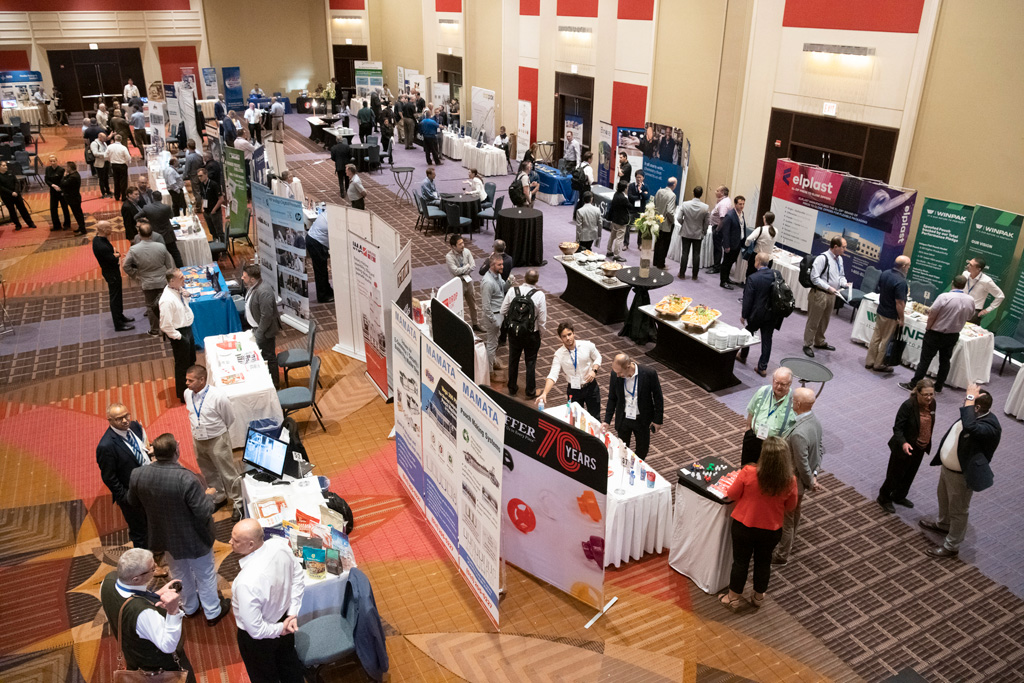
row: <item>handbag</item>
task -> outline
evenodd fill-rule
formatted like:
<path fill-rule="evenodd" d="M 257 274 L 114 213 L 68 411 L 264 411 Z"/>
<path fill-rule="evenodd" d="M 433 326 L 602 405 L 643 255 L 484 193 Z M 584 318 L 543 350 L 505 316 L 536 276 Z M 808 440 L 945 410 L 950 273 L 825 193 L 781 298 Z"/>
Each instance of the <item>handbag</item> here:
<path fill-rule="evenodd" d="M 185 683 L 190 672 L 184 670 L 174 671 L 159 670 L 155 671 L 133 670 L 121 669 L 122 666 L 126 666 L 123 656 L 123 650 L 121 644 L 121 636 L 123 628 L 123 612 L 125 607 L 133 598 L 129 598 L 123 603 L 118 616 L 118 633 L 117 637 L 118 645 L 117 665 L 118 669 L 113 672 L 112 680 L 116 683 Z M 181 666 L 176 653 L 172 653 L 175 662 L 181 670 Z"/>
<path fill-rule="evenodd" d="M 762 231 L 763 233 L 764 226 L 761 226 L 758 230 L 758 236 L 751 243 L 743 245 L 741 256 L 744 260 L 749 260 L 755 255 L 757 247 L 757 241 L 761 236 Z"/>
<path fill-rule="evenodd" d="M 897 330 L 887 345 L 883 363 L 889 366 L 898 366 L 902 364 L 902 360 L 906 345 L 906 341 L 903 337 L 903 325 L 897 327 Z"/>

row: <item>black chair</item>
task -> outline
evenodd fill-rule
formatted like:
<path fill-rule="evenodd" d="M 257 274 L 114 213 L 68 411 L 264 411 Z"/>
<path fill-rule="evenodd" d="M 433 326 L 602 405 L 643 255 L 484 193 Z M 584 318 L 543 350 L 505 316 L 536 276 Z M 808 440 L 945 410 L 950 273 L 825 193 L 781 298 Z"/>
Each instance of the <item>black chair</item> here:
<path fill-rule="evenodd" d="M 284 370 L 284 377 L 287 388 L 288 386 L 288 374 L 289 370 L 309 366 L 314 355 L 315 340 L 317 332 L 317 324 L 315 320 L 310 319 L 307 335 L 307 344 L 305 349 L 287 349 L 277 354 L 277 360 L 278 366 Z"/>
<path fill-rule="evenodd" d="M 916 281 L 908 281 L 909 296 L 911 300 L 917 302 L 930 306 L 934 301 L 937 295 L 937 291 L 934 286 L 924 282 Z"/>
<path fill-rule="evenodd" d="M 227 246 L 224 242 L 218 241 L 210 241 L 209 244 L 212 256 L 215 262 L 219 262 L 220 258 L 226 255 L 229 259 L 231 261 L 232 267 L 235 267 L 235 263 L 232 256 L 228 250 Z"/>
<path fill-rule="evenodd" d="M 14 159 L 21 167 L 26 180 L 26 186 L 28 179 L 35 179 L 43 187 L 45 184 L 32 161 L 29 155 L 26 151 L 18 151 L 14 153 Z"/>
<path fill-rule="evenodd" d="M 464 231 L 468 233 L 471 229 L 472 222 L 470 218 L 461 216 L 459 208 L 456 204 L 448 203 L 445 208 L 445 212 L 448 230 L 449 233 L 455 233 L 462 234 Z"/>
<path fill-rule="evenodd" d="M 305 408 L 310 408 L 325 433 L 326 429 L 322 420 L 322 415 L 316 403 L 316 392 L 319 376 L 321 360 L 315 356 L 311 359 L 309 383 L 307 387 L 291 387 L 278 391 L 278 396 L 284 416 Z"/>
<path fill-rule="evenodd" d="M 505 196 L 503 195 L 498 197 L 495 204 L 491 207 L 480 211 L 476 216 L 482 221 L 496 221 L 496 216 L 502 209 Z"/>
<path fill-rule="evenodd" d="M 877 288 L 879 279 L 881 274 L 880 270 L 873 266 L 866 266 L 860 289 L 853 289 L 851 295 L 850 299 L 847 303 L 851 306 L 851 322 L 855 316 L 858 308 L 866 294 L 873 293 Z"/>
<path fill-rule="evenodd" d="M 244 230 L 232 229 L 230 225 L 228 226 L 227 235 L 232 254 L 235 253 L 235 242 L 243 240 L 252 248 L 255 249 L 249 234 L 251 224 L 253 217 L 251 210 L 247 211 L 247 218 Z"/>
<path fill-rule="evenodd" d="M 445 213 L 438 207 L 426 204 L 423 199 L 418 193 L 414 193 L 413 197 L 418 209 L 419 216 L 415 227 L 420 228 L 427 232 L 428 228 L 432 226 L 437 229 L 441 220 L 445 218 Z"/>
<path fill-rule="evenodd" d="M 999 371 L 1001 377 L 1008 359 L 1012 361 L 1012 356 L 1017 353 L 1024 353 L 1024 317 L 1019 322 L 1013 336 L 996 335 L 994 341 L 996 350 L 1004 354 L 1003 362 Z"/>

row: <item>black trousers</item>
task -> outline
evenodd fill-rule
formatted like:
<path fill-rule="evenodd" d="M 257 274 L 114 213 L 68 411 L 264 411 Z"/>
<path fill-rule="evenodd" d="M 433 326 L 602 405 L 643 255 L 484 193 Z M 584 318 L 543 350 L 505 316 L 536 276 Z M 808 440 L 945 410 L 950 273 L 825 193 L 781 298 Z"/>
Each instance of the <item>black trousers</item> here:
<path fill-rule="evenodd" d="M 52 230 L 60 230 L 62 225 L 59 218 L 58 207 L 62 208 L 64 217 L 63 226 L 64 230 L 70 228 L 70 219 L 69 206 L 66 197 L 60 192 L 54 191 L 51 187 L 50 192 L 50 211 L 52 226 Z"/>
<path fill-rule="evenodd" d="M 741 454 L 741 466 L 758 462 L 762 446 L 763 446 L 763 440 L 757 437 L 755 432 L 751 429 L 745 431 L 743 438 Z"/>
<path fill-rule="evenodd" d="M 371 135 L 373 130 L 373 123 L 365 123 L 359 122 L 359 136 L 361 144 L 367 144 L 366 140 L 367 136 Z"/>
<path fill-rule="evenodd" d="M 96 173 L 98 177 L 101 191 L 101 195 L 105 196 L 111 194 L 109 183 L 110 168 L 109 164 L 104 163 L 104 165 L 95 167 Z"/>
<path fill-rule="evenodd" d="M 258 347 L 264 360 L 268 365 L 268 370 L 271 376 L 275 388 L 279 388 L 279 370 L 277 361 L 276 344 L 276 337 L 270 337 L 261 341 L 257 340 Z"/>
<path fill-rule="evenodd" d="M 173 356 L 176 394 L 179 399 L 183 400 L 184 392 L 187 387 L 185 383 L 187 369 L 196 363 L 196 348 L 191 327 L 184 327 L 177 330 L 181 335 L 181 339 L 171 339 Z"/>
<path fill-rule="evenodd" d="M 122 279 L 119 271 L 103 271 L 102 273 L 108 287 L 109 303 L 111 315 L 115 328 L 122 326 L 128 322 L 123 313 L 123 302 Z"/>
<path fill-rule="evenodd" d="M 650 430 L 651 424 L 649 421 L 640 421 L 624 418 L 620 426 L 616 428 L 617 434 L 627 447 L 630 447 L 631 437 L 636 436 L 636 443 L 633 449 L 637 456 L 642 459 L 646 459 L 649 452 L 650 440 L 651 434 Z"/>
<path fill-rule="evenodd" d="M 219 210 L 212 212 L 204 212 L 204 218 L 213 240 L 219 242 L 226 243 L 224 234 L 223 215 Z"/>
<path fill-rule="evenodd" d="M 144 510 L 141 506 L 133 506 L 124 501 L 118 501 L 117 503 L 128 526 L 129 538 L 134 547 L 148 549 L 148 521 Z"/>
<path fill-rule="evenodd" d="M 441 164 L 442 162 L 441 156 L 439 151 L 438 138 L 435 136 L 424 136 L 423 147 L 426 159 L 426 162 L 429 166 L 432 162 L 431 159 L 431 155 L 433 155 L 433 164 Z"/>
<path fill-rule="evenodd" d="M 723 243 L 722 234 L 715 226 L 712 230 L 712 234 L 714 250 L 713 257 L 713 267 L 717 267 L 721 265 L 723 253 Z"/>
<path fill-rule="evenodd" d="M 317 301 L 321 303 L 334 296 L 333 289 L 330 283 L 328 266 L 329 262 L 329 249 L 311 236 L 306 238 L 306 248 L 312 262 L 314 274 Z"/>
<path fill-rule="evenodd" d="M 172 257 L 174 263 L 177 268 L 181 268 L 184 266 L 182 257 L 175 241 L 172 243 L 165 243 L 165 247 Z"/>
<path fill-rule="evenodd" d="M 782 537 L 782 529 L 770 530 L 748 527 L 733 518 L 731 528 L 733 548 L 733 562 L 730 578 L 730 590 L 738 594 L 742 594 L 746 581 L 752 558 L 753 560 L 753 588 L 756 593 L 764 593 L 767 589 L 770 580 L 772 553 Z"/>
<path fill-rule="evenodd" d="M 528 334 L 524 340 L 512 334 L 508 335 L 509 355 L 508 378 L 507 387 L 510 393 L 515 394 L 518 390 L 518 377 L 520 360 L 525 352 L 526 378 L 525 391 L 528 396 L 536 395 L 536 363 L 540 345 L 540 332 L 536 331 Z"/>
<path fill-rule="evenodd" d="M 392 135 L 386 135 L 382 133 L 381 140 L 381 144 L 382 154 L 387 151 L 388 160 L 391 165 L 393 165 L 393 149 L 391 145 Z"/>
<path fill-rule="evenodd" d="M 113 189 L 114 199 L 117 201 L 121 201 L 126 198 L 128 182 L 128 166 L 125 164 L 110 164 L 114 187 Z"/>
<path fill-rule="evenodd" d="M 295 649 L 295 637 L 293 633 L 274 638 L 256 640 L 243 630 L 237 629 L 237 642 L 240 654 L 252 683 L 304 683 L 304 668 Z"/>
<path fill-rule="evenodd" d="M 588 241 L 579 241 L 579 246 L 577 250 L 577 253 L 584 251 L 590 250 L 593 246 L 594 240 L 590 240 Z"/>
<path fill-rule="evenodd" d="M 924 451 L 915 444 L 911 444 L 912 448 L 911 455 L 907 455 L 901 450 L 892 450 L 890 456 L 887 468 L 886 477 L 879 491 L 879 499 L 888 502 L 905 499 L 908 494 L 924 456 Z"/>
<path fill-rule="evenodd" d="M 775 330 L 775 324 L 770 322 L 764 324 L 757 330 L 761 336 L 760 355 L 757 367 L 760 370 L 766 370 L 769 361 L 772 348 L 772 337 Z M 739 358 L 744 361 L 747 359 L 750 347 L 745 345 L 739 354 Z"/>
<path fill-rule="evenodd" d="M 567 388 L 567 396 L 569 401 L 578 403 L 584 406 L 588 413 L 598 419 L 601 419 L 600 404 L 601 400 L 600 389 L 596 379 L 578 389 Z"/>
<path fill-rule="evenodd" d="M 143 289 L 146 305 L 146 315 L 149 321 L 151 331 L 159 331 L 159 299 L 164 289 Z"/>
<path fill-rule="evenodd" d="M 363 210 L 365 209 L 365 198 L 360 198 L 351 201 L 351 206 L 356 209 Z"/>
<path fill-rule="evenodd" d="M 67 203 L 73 216 L 74 216 L 77 224 L 80 231 L 85 231 L 85 219 L 82 207 L 82 199 L 80 195 L 80 196 L 68 198 Z"/>
<path fill-rule="evenodd" d="M 172 206 L 175 216 L 182 215 L 187 210 L 187 206 L 183 190 L 174 191 L 169 189 L 168 191 L 172 201 Z"/>
<path fill-rule="evenodd" d="M 249 123 L 248 126 L 250 132 L 251 138 L 257 142 L 257 143 L 262 144 L 262 127 L 258 124 Z"/>
<path fill-rule="evenodd" d="M 19 194 L 18 196 L 3 196 L 3 203 L 7 208 L 17 229 L 21 225 L 18 215 L 19 211 L 29 227 L 36 227 L 29 211 L 24 201 L 23 197 Z"/>
<path fill-rule="evenodd" d="M 653 265 L 657 268 L 665 269 L 666 261 L 672 235 L 671 225 L 669 230 L 664 231 L 660 231 L 654 246 L 653 257 Z M 672 218 L 668 216 L 666 223 L 670 222 Z"/>
<path fill-rule="evenodd" d="M 930 330 L 925 333 L 922 342 L 921 358 L 914 375 L 911 384 L 915 384 L 926 376 L 928 369 L 936 354 L 939 354 L 939 365 L 935 380 L 935 391 L 941 391 L 944 385 L 949 372 L 952 353 L 959 339 L 959 332 L 946 333 Z"/>
<path fill-rule="evenodd" d="M 350 181 L 346 173 L 342 170 L 343 171 L 337 171 L 337 178 L 338 176 L 340 194 L 342 198 L 346 197 L 348 187 Z"/>
<path fill-rule="evenodd" d="M 726 284 L 730 282 L 730 277 L 731 271 L 739 256 L 740 252 L 738 248 L 731 248 L 728 252 L 724 253 L 721 263 L 721 270 L 719 271 L 721 284 Z"/>
<path fill-rule="evenodd" d="M 681 240 L 681 250 L 679 276 L 684 278 L 686 266 L 689 261 L 691 250 L 693 255 L 692 276 L 696 277 L 700 268 L 701 250 L 702 240 L 682 237 Z"/>

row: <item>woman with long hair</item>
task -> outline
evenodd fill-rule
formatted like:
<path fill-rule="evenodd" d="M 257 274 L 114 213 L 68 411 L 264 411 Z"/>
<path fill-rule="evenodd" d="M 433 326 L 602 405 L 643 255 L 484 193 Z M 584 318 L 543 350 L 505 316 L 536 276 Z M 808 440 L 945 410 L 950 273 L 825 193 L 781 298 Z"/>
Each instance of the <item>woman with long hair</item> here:
<path fill-rule="evenodd" d="M 782 437 L 769 437 L 764 441 L 758 463 L 744 466 L 727 492 L 727 497 L 735 502 L 731 532 L 733 547 L 733 562 L 728 592 L 720 599 L 731 611 L 737 611 L 740 606 L 750 564 L 753 557 L 753 593 L 751 604 L 757 609 L 763 604 L 771 572 L 771 559 L 774 549 L 781 539 L 784 514 L 796 507 L 798 499 L 797 483 L 787 442 Z"/>
<path fill-rule="evenodd" d="M 909 397 L 898 409 L 893 428 L 893 434 L 888 443 L 890 452 L 886 476 L 876 500 L 883 510 L 890 513 L 895 513 L 894 503 L 906 507 L 913 507 L 907 496 L 924 456 L 931 449 L 936 407 L 934 383 L 929 377 L 917 382 Z"/>

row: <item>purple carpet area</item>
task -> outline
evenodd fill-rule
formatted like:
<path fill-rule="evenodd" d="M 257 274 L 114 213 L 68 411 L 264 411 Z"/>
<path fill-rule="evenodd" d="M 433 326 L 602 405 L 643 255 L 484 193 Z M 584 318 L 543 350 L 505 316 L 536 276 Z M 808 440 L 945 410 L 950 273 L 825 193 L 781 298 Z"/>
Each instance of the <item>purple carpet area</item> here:
<path fill-rule="evenodd" d="M 832 317 L 826 338 L 837 350 L 816 352 L 816 360 L 830 369 L 835 377 L 824 386 L 814 409 L 825 429 L 823 468 L 873 501 L 885 476 L 889 452 L 887 445 L 897 409 L 908 393 L 896 385 L 911 378 L 913 371 L 903 366 L 887 377 L 864 369 L 866 347 L 850 340 L 852 328 L 849 307 Z M 997 373 L 1001 359 L 993 361 L 992 377 L 986 388 L 994 397 L 993 411 L 1003 428 L 1002 442 L 993 459 L 994 486 L 972 497 L 968 535 L 960 550 L 960 559 L 977 567 L 987 576 L 1024 599 L 1024 528 L 1016 522 L 1024 492 L 1024 478 L 1015 478 L 1015 467 L 1024 453 L 1024 424 L 1002 411 L 1018 368 L 1008 366 L 1002 378 Z M 544 213 L 544 240 L 547 265 L 539 269 L 539 286 L 555 297 L 565 289 L 566 280 L 562 266 L 555 259 L 559 242 L 576 239 L 571 206 L 550 206 L 539 201 L 534 205 Z M 739 326 L 740 290 L 720 289 L 717 275 L 701 273 L 699 281 L 677 279 L 675 285 L 651 292 L 653 301 L 668 293 L 680 294 L 723 311 L 723 320 Z M 922 465 L 909 496 L 916 507 L 895 509 L 902 520 L 915 528 L 919 519 L 936 516 L 938 468 L 929 467 L 930 455 Z M 709 396 L 742 415 L 753 392 L 768 381 L 755 374 L 756 350 L 746 365 L 737 363 L 735 373 L 741 385 Z M 803 357 L 802 338 L 806 316 L 796 311 L 775 335 L 769 373 L 786 357 Z M 937 398 L 938 404 L 934 437 L 935 446 L 956 418 L 965 390 L 948 386 Z M 436 184 L 440 192 L 458 192 L 469 173 L 459 162 L 448 159 L 437 170 Z M 415 167 L 411 189 L 417 189 L 427 165 L 422 149 L 407 150 L 396 144 L 394 165 Z M 414 290 L 433 289 L 451 278 L 443 265 L 414 268 Z M 607 359 L 620 350 L 637 356 L 647 350 L 622 337 L 618 348 L 600 349 Z M 310 128 L 303 115 L 288 115 L 285 124 L 308 137 Z M 493 234 L 487 226 L 471 238 L 474 245 L 489 252 Z M 497 185 L 497 196 L 506 195 L 514 175 L 483 178 Z M 372 176 L 373 181 L 396 192 L 397 184 L 386 171 Z M 635 235 L 630 250 L 623 253 L 627 266 L 640 265 Z M 540 359 L 537 373 L 546 372 L 550 359 Z M 317 154 L 301 154 L 294 161 L 309 161 Z M 548 333 L 552 334 L 560 320 L 549 320 Z M 668 261 L 669 272 L 678 273 L 678 264 Z M 520 279 L 524 270 L 515 270 Z"/>

